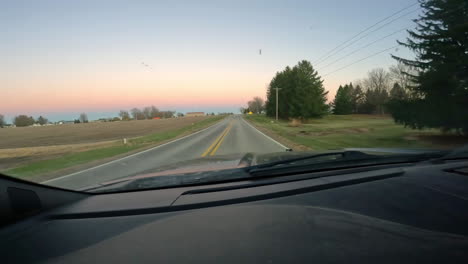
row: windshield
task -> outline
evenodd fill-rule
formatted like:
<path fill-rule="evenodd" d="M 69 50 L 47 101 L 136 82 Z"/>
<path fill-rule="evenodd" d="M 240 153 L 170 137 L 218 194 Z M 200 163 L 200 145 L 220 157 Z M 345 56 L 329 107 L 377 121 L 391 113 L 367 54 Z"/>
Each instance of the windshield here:
<path fill-rule="evenodd" d="M 419 155 L 451 150 L 468 143 L 468 5 L 466 0 L 327 1 L 36 1 L 6 1 L 0 10 L 0 99 L 0 173 L 28 181 L 74 190 L 82 190 L 135 179 L 192 174 L 190 181 L 212 182 L 221 178 L 225 170 L 236 174 L 239 168 L 257 168 L 261 164 L 283 164 L 279 166 L 266 166 L 266 173 L 292 165 L 311 166 L 322 157 L 329 169 L 339 163 L 344 153 L 358 153 L 359 160 L 369 159 L 381 161 L 389 155 Z M 180 183 L 172 179 L 168 181 L 175 187 Z M 135 191 L 139 186 L 129 184 Z"/>

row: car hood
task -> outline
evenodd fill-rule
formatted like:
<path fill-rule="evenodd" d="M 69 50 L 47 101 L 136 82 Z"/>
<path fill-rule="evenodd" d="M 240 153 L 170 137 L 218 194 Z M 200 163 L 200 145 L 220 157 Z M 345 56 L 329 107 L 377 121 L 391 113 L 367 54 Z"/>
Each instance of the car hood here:
<path fill-rule="evenodd" d="M 203 174 L 207 172 L 211 172 L 231 170 L 235 170 L 246 167 L 273 162 L 317 154 L 331 152 L 333 151 L 303 151 L 299 152 L 285 151 L 286 152 L 264 153 L 242 153 L 227 155 L 221 155 L 199 158 L 165 165 L 153 170 L 142 172 L 137 175 L 133 175 L 123 178 L 99 184 L 101 186 L 111 185 L 123 182 L 148 178 L 153 178 L 159 176 L 168 176 L 194 174 Z M 377 153 L 384 154 L 418 154 L 430 152 L 435 152 L 435 150 L 399 149 L 373 148 L 350 148 L 338 150 L 343 151 L 352 150 L 375 154 Z M 89 189 L 91 186 L 84 189 Z"/>

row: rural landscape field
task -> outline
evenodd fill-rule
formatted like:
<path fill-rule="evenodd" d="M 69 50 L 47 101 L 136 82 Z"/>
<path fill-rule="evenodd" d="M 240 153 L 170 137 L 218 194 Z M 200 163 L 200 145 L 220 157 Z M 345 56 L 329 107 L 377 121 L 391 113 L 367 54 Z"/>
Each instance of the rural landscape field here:
<path fill-rule="evenodd" d="M 377 147 L 386 148 L 422 148 L 445 149 L 460 146 L 468 142 L 468 137 L 458 135 L 451 133 L 443 133 L 439 130 L 433 129 L 414 130 L 395 123 L 390 116 L 380 115 L 329 115 L 323 118 L 317 119 L 311 119 L 305 122 L 282 120 L 276 121 L 272 118 L 267 117 L 263 115 L 247 115 L 246 118 L 264 132 L 276 139 L 283 142 L 288 145 L 297 150 L 323 150 L 349 148 L 373 148 Z"/>
<path fill-rule="evenodd" d="M 154 120 L 137 120 L 117 122 L 98 122 L 49 126 L 8 128 L 0 130 L 0 170 L 7 174 L 35 181 L 41 181 L 88 168 L 134 153 L 200 130 L 213 124 L 226 116 L 214 116 L 188 117 Z M 394 123 L 391 117 L 383 115 L 329 115 L 323 118 L 311 119 L 305 122 L 294 120 L 275 120 L 264 115 L 242 115 L 251 124 L 277 141 L 296 151 L 310 150 L 317 151 L 347 148 L 369 148 L 378 146 L 384 148 L 424 148 L 445 149 L 463 145 L 468 139 L 459 135 L 445 134 L 436 129 L 414 130 Z"/>
<path fill-rule="evenodd" d="M 204 128 L 220 120 L 224 116 L 202 116 L 200 117 L 188 117 L 152 120 L 139 120 L 116 122 L 96 122 L 77 124 L 70 124 L 34 127 L 21 127 L 0 129 L 0 171 L 4 172 L 9 175 L 24 177 L 35 175 L 31 180 L 42 180 L 41 174 L 48 173 L 49 177 L 73 171 L 70 167 L 84 164 L 95 165 L 115 157 L 144 149 L 181 136 L 189 134 Z M 126 144 L 123 143 L 126 138 Z"/>

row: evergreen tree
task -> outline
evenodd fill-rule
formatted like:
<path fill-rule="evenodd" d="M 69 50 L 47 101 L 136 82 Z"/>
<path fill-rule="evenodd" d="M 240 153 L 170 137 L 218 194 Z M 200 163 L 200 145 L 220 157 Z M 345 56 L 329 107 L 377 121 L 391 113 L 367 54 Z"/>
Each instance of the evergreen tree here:
<path fill-rule="evenodd" d="M 352 112 L 355 113 L 361 113 L 361 109 L 363 102 L 364 98 L 364 94 L 360 85 L 357 85 L 356 87 L 352 89 Z M 352 88 L 352 83 L 351 86 Z"/>
<path fill-rule="evenodd" d="M 415 31 L 408 31 L 410 36 L 405 42 L 398 43 L 414 51 L 416 55 L 415 59 L 411 60 L 393 56 L 398 61 L 417 70 L 418 74 L 412 76 L 415 85 L 409 87 L 411 94 L 410 98 L 393 100 L 388 105 L 396 122 L 415 128 L 431 127 L 446 130 L 454 129 L 468 135 L 468 24 L 468 2 L 464 0 L 425 0 L 420 2 L 423 12 L 420 18 L 415 20 L 417 26 Z"/>
<path fill-rule="evenodd" d="M 305 119 L 313 117 L 321 117 L 328 112 L 328 106 L 326 103 L 326 97 L 327 93 L 323 86 L 323 82 L 317 72 L 313 68 L 309 61 L 300 61 L 294 68 L 287 67 L 281 72 L 277 73 L 270 83 L 267 93 L 266 111 L 268 116 L 275 116 L 276 112 L 276 92 L 274 88 L 282 88 L 279 92 L 279 104 L 278 106 L 279 118 L 296 118 Z"/>
<path fill-rule="evenodd" d="M 344 87 L 340 85 L 335 96 L 335 98 L 333 102 L 333 113 L 336 114 L 340 115 L 351 114 L 353 110 L 352 92 L 352 84 L 347 86 L 347 83 Z"/>
<path fill-rule="evenodd" d="M 360 108 L 362 114 L 371 114 L 376 113 L 377 105 L 375 104 L 376 100 L 376 94 L 374 90 L 368 89 L 364 94 L 364 99 L 362 104 Z"/>
<path fill-rule="evenodd" d="M 402 100 L 406 99 L 407 96 L 405 91 L 403 87 L 402 87 L 396 82 L 395 82 L 390 92 L 390 96 L 391 100 Z"/>

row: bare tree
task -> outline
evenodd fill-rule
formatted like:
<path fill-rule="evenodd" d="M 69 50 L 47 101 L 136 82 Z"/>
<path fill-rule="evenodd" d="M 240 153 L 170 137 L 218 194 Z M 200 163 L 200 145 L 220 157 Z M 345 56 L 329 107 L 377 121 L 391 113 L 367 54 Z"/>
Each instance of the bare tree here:
<path fill-rule="evenodd" d="M 162 111 L 160 112 L 159 113 L 162 118 L 170 118 L 174 117 L 175 111 Z"/>
<path fill-rule="evenodd" d="M 120 110 L 119 115 L 120 119 L 124 121 L 126 121 L 130 120 L 130 115 L 128 111 L 124 110 Z"/>
<path fill-rule="evenodd" d="M 248 103 L 248 107 L 250 111 L 257 114 L 261 113 L 264 109 L 265 107 L 265 103 L 263 99 L 259 97 L 255 97 L 250 101 Z"/>
<path fill-rule="evenodd" d="M 4 127 L 6 123 L 5 122 L 4 116 L 1 114 L 0 115 L 0 128 L 3 128 Z"/>
<path fill-rule="evenodd" d="M 144 107 L 142 112 L 146 120 L 147 119 L 151 119 L 153 118 L 152 113 L 152 108 L 150 107 Z"/>
<path fill-rule="evenodd" d="M 151 116 L 152 118 L 157 117 L 159 116 L 159 112 L 160 112 L 158 108 L 154 106 L 151 106 Z"/>
<path fill-rule="evenodd" d="M 134 108 L 130 110 L 131 114 L 133 119 L 137 120 L 141 120 L 146 118 L 145 117 L 143 113 L 140 109 L 136 108 Z"/>
<path fill-rule="evenodd" d="M 381 68 L 375 68 L 368 72 L 368 77 L 364 81 L 365 87 L 368 89 L 380 91 L 387 91 L 390 89 L 391 81 L 390 75 L 385 69 Z"/>
<path fill-rule="evenodd" d="M 385 114 L 385 106 L 387 102 L 389 97 L 389 93 L 391 82 L 390 74 L 386 70 L 382 68 L 377 68 L 368 72 L 368 77 L 362 81 L 366 91 L 366 100 L 369 105 L 375 106 L 375 112 L 379 114 Z"/>
<path fill-rule="evenodd" d="M 81 123 L 88 123 L 88 117 L 86 113 L 81 113 L 79 117 L 80 124 Z"/>
<path fill-rule="evenodd" d="M 390 67 L 389 69 L 391 78 L 393 82 L 398 83 L 398 85 L 402 88 L 404 92 L 410 96 L 417 96 L 413 93 L 411 93 L 411 91 L 410 87 L 414 86 L 415 82 L 414 81 L 418 74 L 416 70 L 412 67 L 399 62 L 398 64 Z"/>

